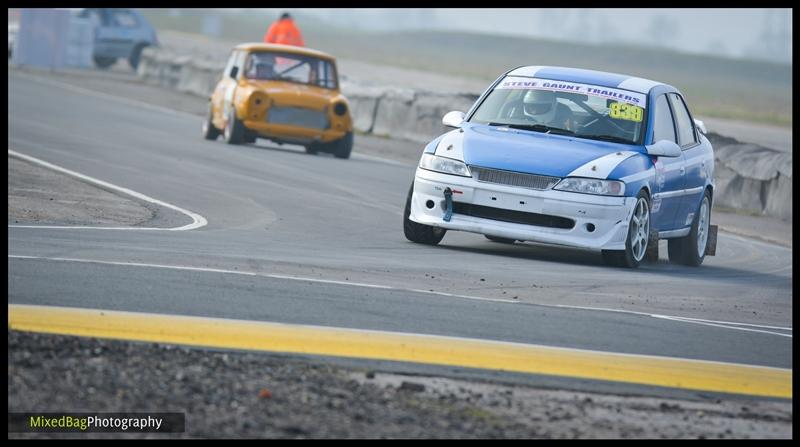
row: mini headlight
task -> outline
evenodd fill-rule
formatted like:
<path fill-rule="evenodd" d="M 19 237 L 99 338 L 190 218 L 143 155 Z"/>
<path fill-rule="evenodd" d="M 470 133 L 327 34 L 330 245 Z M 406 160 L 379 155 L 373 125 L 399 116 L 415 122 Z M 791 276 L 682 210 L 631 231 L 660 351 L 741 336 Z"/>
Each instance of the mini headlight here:
<path fill-rule="evenodd" d="M 342 102 L 338 102 L 334 105 L 333 109 L 335 114 L 339 116 L 340 116 L 344 115 L 347 111 L 347 105 Z"/>
<path fill-rule="evenodd" d="M 590 178 L 567 177 L 561 180 L 553 189 L 559 190 L 582 193 L 599 195 L 622 196 L 625 192 L 625 186 L 624 182 L 613 180 L 594 179 Z"/>
<path fill-rule="evenodd" d="M 466 164 L 460 161 L 444 157 L 436 156 L 425 152 L 420 160 L 419 167 L 428 170 L 443 173 L 468 177 L 471 177 L 471 173 Z"/>

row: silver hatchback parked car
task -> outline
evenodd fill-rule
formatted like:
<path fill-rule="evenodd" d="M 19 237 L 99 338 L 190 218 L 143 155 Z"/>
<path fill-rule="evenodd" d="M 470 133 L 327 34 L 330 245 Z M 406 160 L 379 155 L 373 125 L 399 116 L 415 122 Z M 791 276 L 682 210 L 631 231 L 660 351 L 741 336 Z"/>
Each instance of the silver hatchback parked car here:
<path fill-rule="evenodd" d="M 95 28 L 95 38 L 93 56 L 94 63 L 100 68 L 107 68 L 114 64 L 118 58 L 126 58 L 133 69 L 137 68 L 142 50 L 148 46 L 157 46 L 158 42 L 155 29 L 142 14 L 133 9 L 115 8 L 86 8 L 79 11 L 78 16 L 91 19 Z"/>

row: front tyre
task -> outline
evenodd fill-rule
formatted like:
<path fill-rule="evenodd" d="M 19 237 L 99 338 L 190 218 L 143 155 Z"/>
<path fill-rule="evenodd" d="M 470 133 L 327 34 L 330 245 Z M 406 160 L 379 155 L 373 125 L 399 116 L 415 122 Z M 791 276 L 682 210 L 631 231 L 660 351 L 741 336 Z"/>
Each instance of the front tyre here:
<path fill-rule="evenodd" d="M 203 137 L 207 140 L 215 141 L 218 137 L 220 135 L 220 131 L 214 126 L 212 119 L 212 107 L 210 103 L 209 105 L 207 116 L 203 123 L 202 129 Z"/>
<path fill-rule="evenodd" d="M 346 159 L 350 157 L 353 145 L 353 132 L 348 132 L 343 138 L 337 141 L 332 144 L 333 150 L 332 149 L 333 155 L 337 158 Z"/>
<path fill-rule="evenodd" d="M 238 145 L 243 143 L 245 130 L 244 126 L 240 120 L 236 116 L 235 109 L 231 106 L 227 122 L 223 134 L 226 143 L 234 145 Z"/>
<path fill-rule="evenodd" d="M 418 223 L 410 220 L 410 213 L 413 190 L 413 182 L 409 191 L 405 207 L 403 226 L 405 237 L 410 241 L 430 245 L 436 245 L 442 240 L 447 230 Z"/>
<path fill-rule="evenodd" d="M 702 264 L 706 254 L 707 250 L 711 211 L 711 197 L 709 191 L 706 190 L 697 212 L 694 218 L 690 232 L 687 236 L 668 240 L 668 248 L 669 260 L 673 263 L 696 267 Z"/>
<path fill-rule="evenodd" d="M 649 198 L 645 190 L 641 190 L 636 197 L 637 201 L 628 228 L 628 234 L 626 238 L 625 250 L 602 250 L 602 257 L 607 264 L 613 266 L 629 268 L 638 268 L 645 258 L 650 237 L 650 215 Z"/>

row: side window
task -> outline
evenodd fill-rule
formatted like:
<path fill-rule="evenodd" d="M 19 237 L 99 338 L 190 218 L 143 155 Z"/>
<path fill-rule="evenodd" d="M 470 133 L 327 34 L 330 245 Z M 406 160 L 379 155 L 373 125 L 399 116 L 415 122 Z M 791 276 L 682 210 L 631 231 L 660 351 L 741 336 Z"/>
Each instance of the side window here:
<path fill-rule="evenodd" d="M 678 131 L 678 144 L 683 148 L 697 144 L 697 139 L 695 129 L 693 122 L 684 102 L 680 96 L 674 93 L 670 93 L 669 96 L 670 102 L 675 113 L 675 118 Z"/>
<path fill-rule="evenodd" d="M 243 75 L 243 70 L 245 59 L 247 55 L 247 51 L 238 51 L 235 58 L 234 63 L 234 67 L 238 67 L 238 73 L 236 77 L 239 80 Z"/>
<path fill-rule="evenodd" d="M 328 88 L 333 89 L 337 88 L 337 80 L 336 69 L 333 63 L 329 62 L 323 62 L 322 65 L 325 69 L 321 78 L 321 86 Z"/>
<path fill-rule="evenodd" d="M 655 105 L 653 129 L 654 134 L 653 143 L 663 140 L 669 140 L 677 143 L 673 120 L 666 95 L 662 95 L 657 98 Z"/>
<path fill-rule="evenodd" d="M 234 65 L 236 58 L 238 54 L 236 51 L 233 51 L 230 56 L 224 70 L 224 77 L 228 77 L 230 74 L 231 70 Z"/>
<path fill-rule="evenodd" d="M 123 10 L 115 10 L 113 13 L 113 19 L 114 23 L 118 26 L 128 28 L 134 28 L 138 26 L 138 21 L 133 13 L 129 11 Z"/>

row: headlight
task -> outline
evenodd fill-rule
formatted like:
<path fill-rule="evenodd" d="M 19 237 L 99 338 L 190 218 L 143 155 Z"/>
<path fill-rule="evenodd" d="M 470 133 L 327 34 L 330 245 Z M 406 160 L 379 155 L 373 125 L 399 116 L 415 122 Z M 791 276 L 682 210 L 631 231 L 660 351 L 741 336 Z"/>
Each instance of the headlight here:
<path fill-rule="evenodd" d="M 585 178 L 569 177 L 561 180 L 553 189 L 581 193 L 601 195 L 622 196 L 625 192 L 625 184 L 620 181 Z"/>
<path fill-rule="evenodd" d="M 471 173 L 466 164 L 460 161 L 448 158 L 432 155 L 434 154 L 424 153 L 420 161 L 419 166 L 420 168 L 432 171 L 468 177 L 471 177 Z"/>
<path fill-rule="evenodd" d="M 334 105 L 333 109 L 335 114 L 339 116 L 340 116 L 344 115 L 347 111 L 347 105 L 342 102 L 338 102 Z"/>

